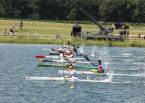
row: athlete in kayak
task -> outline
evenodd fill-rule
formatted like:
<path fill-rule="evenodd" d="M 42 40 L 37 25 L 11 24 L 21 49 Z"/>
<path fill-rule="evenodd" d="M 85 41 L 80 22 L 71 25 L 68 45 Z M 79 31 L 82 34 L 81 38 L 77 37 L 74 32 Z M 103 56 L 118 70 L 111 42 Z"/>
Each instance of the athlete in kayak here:
<path fill-rule="evenodd" d="M 98 60 L 98 67 L 97 72 L 100 73 L 104 73 L 104 71 L 101 60 Z"/>
<path fill-rule="evenodd" d="M 66 68 L 69 73 L 68 77 L 67 75 L 66 78 L 70 78 L 74 80 L 78 79 L 78 76 L 74 67 L 72 64 L 68 64 L 66 67 Z"/>

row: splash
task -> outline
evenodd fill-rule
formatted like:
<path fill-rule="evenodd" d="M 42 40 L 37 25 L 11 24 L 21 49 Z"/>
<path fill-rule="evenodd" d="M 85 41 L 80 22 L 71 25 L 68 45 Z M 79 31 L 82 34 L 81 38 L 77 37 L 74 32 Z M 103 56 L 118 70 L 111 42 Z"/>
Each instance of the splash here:
<path fill-rule="evenodd" d="M 91 54 L 92 57 L 96 56 L 95 55 L 95 51 L 96 49 L 95 45 L 92 49 Z"/>
<path fill-rule="evenodd" d="M 84 43 L 80 48 L 79 50 L 80 54 L 84 54 Z"/>
<path fill-rule="evenodd" d="M 145 77 L 145 73 L 140 73 L 142 74 L 112 74 L 115 76 L 123 76 L 136 77 Z"/>

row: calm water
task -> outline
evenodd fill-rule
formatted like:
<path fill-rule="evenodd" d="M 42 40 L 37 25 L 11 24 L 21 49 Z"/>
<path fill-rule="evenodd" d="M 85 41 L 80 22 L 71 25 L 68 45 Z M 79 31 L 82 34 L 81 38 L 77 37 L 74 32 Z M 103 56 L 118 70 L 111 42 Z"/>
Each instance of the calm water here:
<path fill-rule="evenodd" d="M 57 69 L 52 67 L 37 67 L 34 56 L 38 54 L 47 54 L 47 51 L 43 51 L 42 48 L 58 47 L 54 45 L 33 45 L 11 44 L 0 44 L 0 103 L 145 103 L 145 48 L 130 48 L 108 47 L 94 47 L 96 46 L 88 47 L 84 47 L 83 52 L 87 54 L 88 53 L 92 53 L 91 56 L 95 55 L 95 58 L 99 58 L 110 63 L 110 67 L 113 72 L 113 76 L 112 81 L 108 82 L 98 83 L 91 83 L 83 82 L 79 83 L 48 81 L 29 81 L 25 80 L 25 76 L 57 76 Z"/>

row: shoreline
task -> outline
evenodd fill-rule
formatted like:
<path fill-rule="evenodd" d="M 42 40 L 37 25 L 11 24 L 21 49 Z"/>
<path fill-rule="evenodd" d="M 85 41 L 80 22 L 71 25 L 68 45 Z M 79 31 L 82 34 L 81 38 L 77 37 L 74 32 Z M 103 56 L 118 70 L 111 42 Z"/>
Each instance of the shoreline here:
<path fill-rule="evenodd" d="M 65 37 L 63 40 L 63 38 L 59 40 L 56 40 L 56 38 L 47 38 L 37 37 L 20 35 L 16 36 L 17 35 L 13 36 L 2 36 L 1 34 L 0 39 L 0 43 L 9 43 L 24 44 L 56 44 L 60 45 L 67 44 L 68 40 L 71 44 L 76 45 L 80 45 L 95 46 L 93 45 L 100 46 L 116 47 L 145 47 L 145 40 L 137 40 L 121 41 L 110 41 L 104 40 L 106 41 L 102 40 L 88 40 L 79 38 L 75 38 L 71 37 L 66 39 Z"/>

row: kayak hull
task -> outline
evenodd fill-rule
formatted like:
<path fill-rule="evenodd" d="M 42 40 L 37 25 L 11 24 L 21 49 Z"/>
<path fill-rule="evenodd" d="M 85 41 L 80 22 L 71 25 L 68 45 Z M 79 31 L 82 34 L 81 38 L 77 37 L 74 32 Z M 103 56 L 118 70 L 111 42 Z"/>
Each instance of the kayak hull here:
<path fill-rule="evenodd" d="M 110 82 L 112 77 L 110 76 L 109 78 L 102 80 L 88 79 L 74 79 L 62 77 L 36 77 L 32 76 L 28 76 L 24 79 L 29 80 L 41 80 L 39 81 L 43 80 L 54 81 L 68 81 L 72 82 L 70 81 L 77 82 Z"/>

